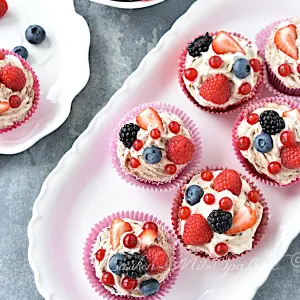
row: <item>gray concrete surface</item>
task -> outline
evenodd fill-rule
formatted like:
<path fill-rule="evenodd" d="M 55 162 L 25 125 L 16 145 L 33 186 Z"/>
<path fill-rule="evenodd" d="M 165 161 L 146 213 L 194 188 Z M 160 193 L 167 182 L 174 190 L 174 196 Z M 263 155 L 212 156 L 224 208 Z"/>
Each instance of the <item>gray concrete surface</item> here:
<path fill-rule="evenodd" d="M 43 299 L 36 290 L 32 273 L 27 260 L 27 226 L 32 214 L 32 205 L 40 190 L 43 181 L 80 134 L 85 130 L 90 121 L 95 115 L 107 102 L 124 81 L 136 68 L 146 53 L 154 47 L 159 39 L 171 26 L 176 19 L 185 12 L 195 0 L 168 0 L 162 4 L 148 9 L 132 11 L 125 11 L 98 5 L 87 0 L 75 0 L 77 12 L 85 17 L 91 30 L 91 49 L 90 53 L 91 77 L 87 86 L 75 99 L 70 117 L 58 130 L 40 141 L 30 149 L 20 154 L 12 156 L 0 156 L 0 190 L 2 194 L 0 200 L 0 300 L 38 300 Z M 300 236 L 291 245 L 288 252 L 263 286 L 256 295 L 255 300 L 293 300 L 300 299 L 300 268 L 292 265 L 291 257 L 300 251 Z"/>

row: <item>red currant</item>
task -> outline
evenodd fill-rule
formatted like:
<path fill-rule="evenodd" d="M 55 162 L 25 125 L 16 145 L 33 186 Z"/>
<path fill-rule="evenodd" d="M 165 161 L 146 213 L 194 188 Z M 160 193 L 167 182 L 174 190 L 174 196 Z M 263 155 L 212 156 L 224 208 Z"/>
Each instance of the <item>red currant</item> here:
<path fill-rule="evenodd" d="M 169 127 L 168 125 L 170 131 L 175 134 L 179 133 L 180 129 L 180 124 L 178 122 L 174 121 L 172 121 L 171 123 L 170 121 Z"/>
<path fill-rule="evenodd" d="M 240 137 L 237 142 L 237 147 L 241 150 L 245 150 L 249 149 L 249 148 L 251 144 L 251 142 L 249 138 L 245 136 L 241 137 Z"/>
<path fill-rule="evenodd" d="M 211 171 L 207 170 L 203 171 L 201 174 L 201 178 L 205 181 L 211 181 L 213 179 L 213 175 Z"/>
<path fill-rule="evenodd" d="M 249 201 L 255 203 L 259 202 L 259 201 L 261 197 L 258 191 L 253 190 L 249 192 L 247 196 Z"/>
<path fill-rule="evenodd" d="M 105 252 L 107 252 L 103 249 L 99 249 L 96 254 L 96 256 L 95 254 L 97 260 L 100 262 L 104 259 L 105 255 Z"/>
<path fill-rule="evenodd" d="M 185 220 L 188 219 L 191 214 L 191 212 L 190 208 L 186 206 L 182 206 L 179 210 L 179 217 L 181 220 Z"/>
<path fill-rule="evenodd" d="M 159 129 L 155 128 L 151 130 L 150 135 L 153 139 L 157 139 L 160 138 L 161 135 Z"/>
<path fill-rule="evenodd" d="M 261 64 L 259 60 L 257 59 L 251 59 L 249 62 L 251 66 L 254 71 L 254 72 L 258 72 L 261 68 Z"/>
<path fill-rule="evenodd" d="M 133 168 L 137 168 L 141 165 L 140 164 L 139 160 L 133 157 L 131 157 L 129 162 L 131 167 Z"/>
<path fill-rule="evenodd" d="M 139 151 L 143 146 L 143 142 L 141 140 L 137 139 L 138 140 L 135 140 L 133 144 L 133 148 L 137 151 Z"/>
<path fill-rule="evenodd" d="M 259 115 L 255 114 L 257 113 L 254 113 L 250 114 L 247 118 L 247 122 L 252 125 L 256 124 L 259 120 Z"/>
<path fill-rule="evenodd" d="M 122 280 L 121 284 L 123 288 L 127 291 L 131 291 L 135 289 L 137 286 L 137 281 L 138 280 L 127 277 L 124 277 Z"/>
<path fill-rule="evenodd" d="M 104 274 L 103 272 L 102 278 L 101 280 L 104 285 L 110 286 L 115 284 L 114 276 L 109 272 L 105 272 Z"/>
<path fill-rule="evenodd" d="M 193 68 L 188 68 L 190 69 L 186 69 L 184 72 L 185 78 L 190 81 L 194 81 L 197 78 L 198 74 L 197 70 Z"/>
<path fill-rule="evenodd" d="M 292 69 L 290 65 L 288 64 L 283 64 L 278 67 L 278 72 L 281 76 L 285 77 L 290 75 L 292 73 Z"/>
<path fill-rule="evenodd" d="M 133 234 L 128 234 L 124 237 L 123 242 L 123 243 L 126 248 L 131 249 L 135 248 L 138 242 L 137 237 Z"/>
<path fill-rule="evenodd" d="M 285 131 L 281 133 L 280 137 L 281 143 L 285 146 L 289 146 L 287 147 L 294 145 L 296 141 L 296 137 L 294 133 L 295 132 L 289 131 Z"/>
<path fill-rule="evenodd" d="M 270 174 L 277 174 L 281 172 L 282 167 L 280 163 L 278 162 L 271 162 L 268 166 L 268 170 Z"/>
<path fill-rule="evenodd" d="M 214 69 L 220 68 L 223 64 L 223 60 L 218 56 L 212 56 L 209 60 L 209 65 Z"/>
<path fill-rule="evenodd" d="M 300 63 L 297 67 L 297 70 L 299 74 L 300 72 Z"/>
<path fill-rule="evenodd" d="M 157 234 L 158 230 L 158 226 L 153 222 L 146 222 L 143 226 L 143 230 L 149 229 L 155 231 Z"/>
<path fill-rule="evenodd" d="M 251 86 L 248 82 L 244 82 L 240 87 L 239 89 L 239 93 L 242 95 L 248 95 L 251 91 Z"/>
<path fill-rule="evenodd" d="M 233 205 L 233 203 L 231 199 L 227 197 L 222 198 L 219 202 L 219 205 L 221 209 L 226 211 L 231 209 Z"/>
<path fill-rule="evenodd" d="M 205 194 L 203 200 L 204 198 L 204 202 L 209 205 L 210 205 L 214 204 L 215 200 L 215 196 L 213 194 L 207 193 L 209 194 Z"/>
<path fill-rule="evenodd" d="M 167 164 L 165 167 L 165 172 L 170 175 L 174 175 L 177 171 L 177 167 L 173 164 Z"/>
<path fill-rule="evenodd" d="M 0 60 L 3 60 L 5 58 L 5 54 L 2 52 L 0 52 Z"/>
<path fill-rule="evenodd" d="M 215 246 L 215 251 L 219 256 L 223 256 L 227 254 L 228 252 L 228 246 L 224 243 L 220 243 Z"/>
<path fill-rule="evenodd" d="M 22 101 L 20 97 L 16 95 L 12 95 L 11 97 L 10 95 L 9 102 L 11 107 L 13 108 L 17 108 L 21 105 Z"/>

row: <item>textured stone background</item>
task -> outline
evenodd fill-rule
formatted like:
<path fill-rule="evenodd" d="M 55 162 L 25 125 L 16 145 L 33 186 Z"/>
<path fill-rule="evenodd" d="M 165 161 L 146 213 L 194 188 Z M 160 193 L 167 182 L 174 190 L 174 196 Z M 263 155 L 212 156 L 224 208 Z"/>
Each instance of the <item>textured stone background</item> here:
<path fill-rule="evenodd" d="M 90 121 L 120 87 L 126 78 L 135 70 L 142 59 L 156 44 L 161 36 L 169 29 L 175 20 L 187 10 L 194 0 L 168 0 L 164 3 L 157 6 L 142 10 L 128 11 L 106 7 L 84 0 L 75 0 L 76 10 L 87 20 L 91 33 L 91 48 L 90 55 L 91 77 L 87 86 L 76 98 L 73 104 L 71 114 L 66 122 L 55 132 L 40 141 L 30 149 L 20 154 L 12 156 L 0 156 L 0 190 L 2 194 L 0 201 L 0 300 L 38 300 L 42 299 L 36 289 L 32 273 L 27 260 L 27 226 L 31 216 L 33 203 L 39 192 L 43 181 L 80 134 L 85 130 Z M 294 267 L 291 263 L 291 256 L 300 251 L 300 236 L 291 245 L 288 252 L 263 286 L 256 295 L 255 300 L 300 299 L 300 267 Z"/>

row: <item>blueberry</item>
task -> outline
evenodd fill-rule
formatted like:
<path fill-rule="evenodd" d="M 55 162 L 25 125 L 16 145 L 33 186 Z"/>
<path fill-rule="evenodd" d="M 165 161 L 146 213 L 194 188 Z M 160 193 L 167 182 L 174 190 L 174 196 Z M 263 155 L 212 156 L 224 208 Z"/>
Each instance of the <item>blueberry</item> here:
<path fill-rule="evenodd" d="M 13 52 L 17 54 L 22 57 L 22 58 L 26 60 L 27 59 L 29 54 L 28 55 L 28 51 L 25 47 L 21 46 L 16 46 L 13 50 Z"/>
<path fill-rule="evenodd" d="M 192 185 L 188 187 L 188 188 L 185 192 L 185 197 L 188 204 L 192 205 L 192 206 L 200 202 L 201 198 L 203 197 L 204 193 L 203 189 L 200 186 L 196 185 Z"/>
<path fill-rule="evenodd" d="M 125 256 L 121 254 L 116 254 L 112 256 L 109 261 L 109 267 L 111 271 L 117 275 L 122 275 L 122 266 Z"/>
<path fill-rule="evenodd" d="M 29 43 L 34 44 L 38 44 L 42 43 L 45 39 L 46 37 L 46 33 L 44 29 L 41 26 L 37 25 L 32 25 L 28 27 L 25 33 L 26 38 Z"/>
<path fill-rule="evenodd" d="M 254 144 L 255 148 L 258 152 L 265 153 L 269 152 L 272 150 L 273 146 L 273 142 L 272 138 L 269 134 L 263 133 L 262 133 L 255 137 Z"/>
<path fill-rule="evenodd" d="M 233 65 L 233 72 L 236 77 L 240 79 L 246 78 L 250 73 L 251 68 L 250 64 L 248 60 L 244 58 L 240 58 L 236 60 Z"/>
<path fill-rule="evenodd" d="M 143 295 L 146 296 L 150 296 L 155 294 L 159 291 L 160 287 L 160 286 L 159 282 L 155 279 L 148 279 L 150 280 L 143 281 L 140 286 L 140 290 Z"/>
<path fill-rule="evenodd" d="M 162 158 L 162 154 L 160 149 L 154 146 L 146 148 L 145 148 L 142 155 L 145 161 L 150 164 L 156 164 L 160 162 Z"/>

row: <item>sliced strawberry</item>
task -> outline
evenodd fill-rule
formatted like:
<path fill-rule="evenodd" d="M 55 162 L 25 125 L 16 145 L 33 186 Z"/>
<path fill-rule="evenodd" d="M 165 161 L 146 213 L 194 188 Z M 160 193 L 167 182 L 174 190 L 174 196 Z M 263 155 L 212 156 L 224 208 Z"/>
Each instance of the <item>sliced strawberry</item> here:
<path fill-rule="evenodd" d="M 298 49 L 295 42 L 296 42 L 297 38 L 297 29 L 295 25 L 293 24 L 288 25 L 288 26 L 281 28 L 275 33 L 274 42 L 278 49 L 279 49 L 287 55 L 296 60 L 298 60 Z"/>
<path fill-rule="evenodd" d="M 154 127 L 156 127 L 162 131 L 163 131 L 163 123 L 157 111 L 150 107 L 141 112 L 136 118 L 136 121 L 140 128 L 147 130 L 148 126 L 150 125 Z"/>
<path fill-rule="evenodd" d="M 246 54 L 242 47 L 241 47 L 235 39 L 226 32 L 222 31 L 220 31 L 216 36 L 213 41 L 212 44 L 213 51 L 217 54 L 221 54 L 232 53 L 240 52 L 244 54 Z"/>
<path fill-rule="evenodd" d="M 120 244 L 120 240 L 123 233 L 128 232 L 132 231 L 132 228 L 130 224 L 129 223 L 117 218 L 115 218 L 112 223 L 111 226 L 110 237 L 110 241 L 113 250 L 117 249 Z"/>
<path fill-rule="evenodd" d="M 248 205 L 244 205 L 237 213 L 233 218 L 231 228 L 225 233 L 229 235 L 230 235 L 239 233 L 240 232 L 244 231 L 250 228 L 256 223 L 257 219 L 256 211 L 255 209 L 251 209 Z"/>
<path fill-rule="evenodd" d="M 296 108 L 292 109 L 294 110 L 287 111 L 283 113 L 283 117 L 287 117 L 291 119 L 296 120 L 298 119 L 300 122 L 300 110 Z"/>
<path fill-rule="evenodd" d="M 0 100 L 0 114 L 1 114 L 7 111 L 10 107 L 9 103 L 5 102 L 1 102 Z"/>
<path fill-rule="evenodd" d="M 146 248 L 145 247 L 150 245 L 154 242 L 158 235 L 155 231 L 150 229 L 145 229 L 139 236 L 139 240 L 141 244 L 142 248 Z"/>

